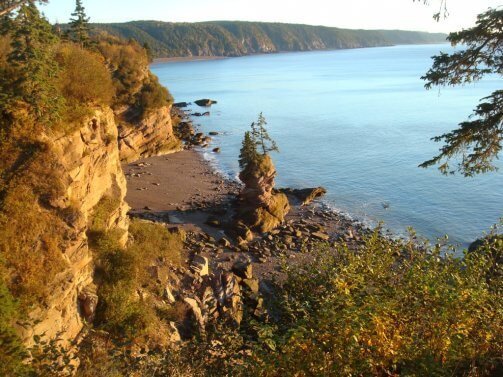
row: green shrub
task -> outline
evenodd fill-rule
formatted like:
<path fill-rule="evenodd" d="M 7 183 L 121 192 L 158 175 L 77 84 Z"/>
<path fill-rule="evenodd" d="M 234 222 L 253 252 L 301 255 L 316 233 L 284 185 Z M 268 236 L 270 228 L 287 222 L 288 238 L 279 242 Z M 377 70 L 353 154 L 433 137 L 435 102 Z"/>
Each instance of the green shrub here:
<path fill-rule="evenodd" d="M 0 375 L 5 376 L 16 376 L 25 375 L 28 369 L 27 365 L 23 363 L 27 357 L 27 353 L 22 344 L 13 327 L 14 322 L 18 315 L 17 311 L 18 309 L 16 304 L 7 287 L 0 278 Z"/>
<path fill-rule="evenodd" d="M 475 376 L 490 375 L 497 366 L 501 367 L 503 348 L 503 304 L 501 300 L 501 276 L 496 280 L 486 280 L 488 270 L 494 266 L 489 255 L 490 249 L 487 245 L 475 253 L 467 253 L 463 259 L 458 259 L 449 254 L 443 256 L 439 246 L 428 252 L 420 250 L 411 243 L 393 242 L 379 236 L 376 231 L 356 252 L 341 245 L 332 250 L 322 246 L 313 262 L 290 271 L 288 280 L 283 289 L 281 330 L 276 333 L 277 352 L 263 353 L 257 375 L 269 376 L 288 375 L 308 376 L 321 375 L 331 376 L 370 375 L 438 376 L 467 375 Z"/>
<path fill-rule="evenodd" d="M 60 65 L 61 71 L 59 75 L 59 86 L 62 93 L 67 100 L 76 103 L 104 105 L 110 105 L 114 94 L 114 89 L 110 73 L 105 64 L 103 57 L 100 55 L 84 49 L 75 44 L 65 43 L 60 46 L 56 55 L 56 59 Z"/>
<path fill-rule="evenodd" d="M 183 246 L 182 238 L 180 234 L 169 232 L 163 224 L 159 224 L 133 219 L 131 222 L 129 230 L 134 242 L 128 247 L 144 261 L 153 261 L 156 259 L 162 258 L 174 265 L 181 265 L 183 258 L 182 252 Z"/>
<path fill-rule="evenodd" d="M 122 247 L 119 242 L 120 234 L 104 230 L 110 211 L 117 207 L 112 198 L 104 198 L 94 212 L 94 217 L 91 222 L 92 236 L 92 249 L 97 261 L 96 278 L 100 286 L 98 293 L 99 299 L 96 321 L 99 327 L 111 332 L 116 336 L 129 339 L 146 335 L 150 332 L 158 331 L 160 324 L 153 305 L 138 296 L 138 290 L 142 289 L 152 283 L 152 279 L 147 272 L 147 268 L 163 259 L 177 265 L 181 262 L 181 255 L 183 244 L 179 235 L 170 233 L 164 226 L 139 220 L 132 220 L 130 230 L 133 241 L 127 248 Z"/>
<path fill-rule="evenodd" d="M 139 95 L 138 100 L 138 107 L 142 113 L 142 117 L 146 117 L 153 111 L 164 106 L 168 105 L 168 103 L 173 103 L 173 99 L 171 95 L 166 88 L 161 85 L 158 81 L 157 77 L 150 74 L 148 78 L 145 82 Z"/>

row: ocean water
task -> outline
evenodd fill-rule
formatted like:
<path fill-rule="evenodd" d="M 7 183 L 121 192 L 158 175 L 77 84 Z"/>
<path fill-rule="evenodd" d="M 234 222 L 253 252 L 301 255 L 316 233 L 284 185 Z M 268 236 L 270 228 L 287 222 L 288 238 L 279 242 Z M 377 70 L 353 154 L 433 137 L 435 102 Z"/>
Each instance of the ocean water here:
<path fill-rule="evenodd" d="M 430 67 L 432 54 L 453 49 L 448 45 L 417 45 L 377 48 L 260 55 L 219 60 L 154 64 L 151 69 L 170 90 L 177 101 L 192 101 L 202 98 L 212 98 L 219 102 L 210 109 L 211 117 L 194 118 L 204 132 L 217 131 L 221 134 L 214 138 L 212 147 L 221 147 L 221 154 L 205 153 L 219 169 L 232 177 L 236 177 L 238 170 L 237 160 L 243 134 L 262 111 L 266 118 L 270 135 L 277 141 L 281 153 L 272 155 L 278 171 L 277 186 L 302 188 L 322 185 L 327 188 L 326 204 L 370 225 L 383 221 L 386 227 L 398 236 L 406 233 L 406 227 L 411 226 L 422 236 L 434 240 L 447 234 L 452 243 L 464 246 L 479 237 L 503 216 L 503 170 L 471 178 L 441 175 L 435 168 L 421 169 L 417 165 L 433 156 L 441 145 L 433 142 L 430 138 L 456 128 L 458 123 L 467 119 L 480 99 L 501 86 L 501 79 L 495 76 L 465 87 L 425 90 L 420 76 Z M 207 111 L 194 105 L 193 111 Z"/>

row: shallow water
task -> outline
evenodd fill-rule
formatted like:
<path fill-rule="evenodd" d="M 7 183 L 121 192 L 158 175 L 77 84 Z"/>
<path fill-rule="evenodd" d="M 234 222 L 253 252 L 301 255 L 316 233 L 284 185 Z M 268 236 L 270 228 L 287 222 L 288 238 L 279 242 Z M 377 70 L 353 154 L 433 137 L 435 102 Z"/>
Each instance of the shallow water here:
<path fill-rule="evenodd" d="M 207 61 L 154 64 L 151 69 L 170 90 L 177 101 L 193 101 L 200 98 L 212 98 L 219 102 L 210 109 L 211 117 L 195 118 L 205 132 L 218 131 L 221 135 L 214 137 L 214 145 L 223 148 L 219 155 L 208 154 L 221 170 L 234 177 L 238 170 L 237 158 L 243 134 L 261 111 L 267 119 L 270 134 L 277 142 L 281 152 L 273 156 L 278 171 L 277 186 L 300 187 L 325 186 L 328 190 L 326 204 L 370 224 L 381 221 L 396 234 L 403 234 L 407 226 L 413 226 L 419 234 L 432 240 L 448 233 L 451 242 L 466 246 L 503 217 L 503 175 L 501 171 L 471 178 L 456 176 L 442 176 L 435 168 L 419 169 L 418 164 L 433 156 L 440 146 L 429 138 L 455 128 L 459 122 L 466 120 L 479 99 L 500 87 L 501 80 L 496 77 L 465 87 L 426 91 L 420 78 L 431 65 L 431 56 L 439 52 L 452 50 L 449 45 L 422 45 L 363 49 L 275 54 Z M 195 106 L 193 111 L 207 111 Z"/>

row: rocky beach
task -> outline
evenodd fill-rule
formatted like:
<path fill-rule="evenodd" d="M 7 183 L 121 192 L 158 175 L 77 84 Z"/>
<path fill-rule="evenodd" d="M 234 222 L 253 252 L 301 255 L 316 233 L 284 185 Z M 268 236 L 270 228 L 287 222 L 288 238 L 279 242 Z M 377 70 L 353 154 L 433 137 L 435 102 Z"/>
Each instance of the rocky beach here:
<path fill-rule="evenodd" d="M 178 128 L 192 129 L 185 137 L 186 149 L 172 154 L 145 158 L 124 166 L 128 189 L 126 200 L 131 207 L 130 216 L 162 223 L 173 231 L 183 230 L 186 235 L 185 246 L 187 254 L 186 266 L 190 266 L 197 257 L 204 257 L 208 263 L 209 273 L 213 275 L 232 270 L 235 263 L 245 261 L 251 265 L 261 288 L 268 292 L 268 282 L 284 280 L 284 266 L 300 264 L 313 257 L 311 253 L 315 245 L 322 243 L 332 244 L 342 242 L 353 248 L 361 243 L 362 235 L 371 232 L 360 223 L 330 209 L 317 199 L 325 193 L 324 188 L 298 190 L 286 189 L 274 189 L 275 193 L 283 192 L 288 198 L 291 208 L 281 224 L 266 233 L 258 233 L 246 243 L 234 236 L 232 221 L 236 214 L 238 195 L 244 186 L 241 182 L 225 179 L 203 156 L 203 150 L 212 148 L 204 133 L 194 131 L 190 117 L 179 110 L 174 109 L 183 118 Z"/>

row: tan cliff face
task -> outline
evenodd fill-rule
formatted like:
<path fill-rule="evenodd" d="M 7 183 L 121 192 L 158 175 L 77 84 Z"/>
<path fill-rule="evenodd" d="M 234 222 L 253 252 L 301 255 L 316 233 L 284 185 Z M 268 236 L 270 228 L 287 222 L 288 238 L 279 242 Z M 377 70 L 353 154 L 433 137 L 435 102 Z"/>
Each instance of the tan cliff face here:
<path fill-rule="evenodd" d="M 78 299 L 86 292 L 93 291 L 93 260 L 89 247 L 86 233 L 94 211 L 101 199 L 112 196 L 117 204 L 106 221 L 108 229 L 117 229 L 123 231 L 122 242 L 127 241 L 128 220 L 126 215 L 128 207 L 124 200 L 126 193 L 126 181 L 120 163 L 118 143 L 118 133 L 112 109 L 97 109 L 93 116 L 79 129 L 71 134 L 47 140 L 48 144 L 57 158 L 59 165 L 59 172 L 65 193 L 51 202 L 53 208 L 71 213 L 66 220 L 68 230 L 61 245 L 65 266 L 62 272 L 56 276 L 51 288 L 51 294 L 45 305 L 30 313 L 30 317 L 36 324 L 23 331 L 23 337 L 27 344 L 32 344 L 33 335 L 44 335 L 52 340 L 58 336 L 65 342 L 75 339 L 83 327 L 82 304 Z"/>
<path fill-rule="evenodd" d="M 181 149 L 181 144 L 178 139 L 174 136 L 173 129 L 173 124 L 171 116 L 171 105 L 158 109 L 150 114 L 137 124 L 133 125 L 127 125 L 121 122 L 119 126 L 119 143 L 120 159 L 124 162 L 130 162 L 140 158 L 147 157 L 174 152 Z"/>

